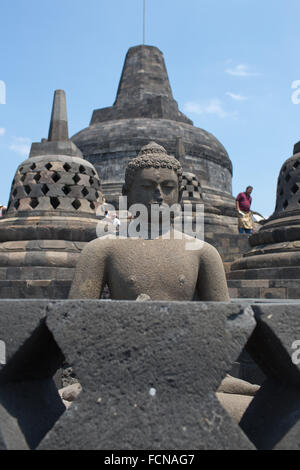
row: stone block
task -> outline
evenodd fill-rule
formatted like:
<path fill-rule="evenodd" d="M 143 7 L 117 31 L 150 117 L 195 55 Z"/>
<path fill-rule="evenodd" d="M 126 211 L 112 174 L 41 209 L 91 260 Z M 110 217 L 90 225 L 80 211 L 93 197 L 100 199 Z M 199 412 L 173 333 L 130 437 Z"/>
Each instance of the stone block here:
<path fill-rule="evenodd" d="M 300 387 L 300 360 L 298 365 L 292 361 L 293 349 L 294 342 L 300 340 L 300 303 L 291 303 L 289 304 L 257 304 L 253 305 L 257 326 L 247 345 L 247 349 L 249 353 L 267 376 L 279 381 L 284 382 L 296 387 Z"/>
<path fill-rule="evenodd" d="M 269 282 L 268 280 L 264 280 L 258 279 L 260 280 L 240 280 L 242 288 L 243 287 L 247 287 L 251 286 L 252 287 L 269 288 Z"/>
<path fill-rule="evenodd" d="M 300 442 L 299 438 L 300 432 L 300 404 L 299 387 L 291 387 L 281 381 L 279 382 L 272 379 L 267 379 L 256 394 L 250 405 L 247 409 L 240 422 L 240 425 L 249 438 L 259 450 L 285 449 L 292 450 L 300 450 Z"/>
<path fill-rule="evenodd" d="M 300 306 L 298 302 L 288 304 L 269 304 L 253 305 L 257 325 L 245 348 L 265 374 L 266 379 L 245 413 L 240 423 L 243 430 L 258 449 L 287 449 L 292 450 L 299 449 L 300 415 L 300 371 L 299 346 L 297 351 L 300 328 Z"/>
<path fill-rule="evenodd" d="M 238 289 L 236 288 L 229 288 L 228 291 L 229 289 L 229 294 L 230 298 L 237 298 L 238 296 Z"/>
<path fill-rule="evenodd" d="M 4 407 L 0 404 L 0 450 L 29 450 L 29 447 L 15 417 L 9 414 Z"/>
<path fill-rule="evenodd" d="M 287 293 L 286 298 L 291 299 L 300 299 L 300 281 L 298 281 L 298 287 L 289 287 L 287 289 Z M 289 284 L 287 285 L 289 286 Z"/>
<path fill-rule="evenodd" d="M 268 288 L 262 287 L 261 286 L 259 298 L 272 299 L 286 299 L 287 297 L 287 289 L 285 288 Z"/>
<path fill-rule="evenodd" d="M 37 300 L 1 300 L 0 305 L 0 340 L 5 343 L 5 364 L 0 364 L 0 383 L 9 382 L 12 377 L 16 380 L 20 381 L 37 379 L 51 377 L 52 372 L 55 372 L 58 359 L 61 353 L 52 339 L 51 335 L 45 326 L 45 318 L 49 301 Z M 41 351 L 36 355 L 36 350 Z"/>
<path fill-rule="evenodd" d="M 73 368 L 83 388 L 79 398 L 58 421 L 41 443 L 38 449 L 157 449 L 249 449 L 254 448 L 219 403 L 215 393 L 219 385 L 246 342 L 255 325 L 251 309 L 242 307 L 238 304 L 186 302 L 184 310 L 180 302 L 65 301 L 56 303 L 49 307 L 47 325 L 59 347 L 63 350 L 67 361 Z"/>

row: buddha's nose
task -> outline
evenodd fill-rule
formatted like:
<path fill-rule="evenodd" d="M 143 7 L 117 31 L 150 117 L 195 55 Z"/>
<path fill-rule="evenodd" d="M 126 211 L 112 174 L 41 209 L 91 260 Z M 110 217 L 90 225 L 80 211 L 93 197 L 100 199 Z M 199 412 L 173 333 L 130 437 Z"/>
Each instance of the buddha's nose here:
<path fill-rule="evenodd" d="M 158 203 L 162 203 L 163 201 L 163 199 L 160 187 L 157 187 L 155 190 L 154 197 L 156 202 L 157 201 Z"/>

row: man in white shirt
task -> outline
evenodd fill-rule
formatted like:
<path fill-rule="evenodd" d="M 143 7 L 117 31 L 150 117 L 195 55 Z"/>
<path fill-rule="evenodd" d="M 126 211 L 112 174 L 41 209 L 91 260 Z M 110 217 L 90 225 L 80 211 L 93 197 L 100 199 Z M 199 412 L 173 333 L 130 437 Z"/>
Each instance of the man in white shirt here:
<path fill-rule="evenodd" d="M 119 231 L 120 221 L 116 214 L 114 214 L 113 217 L 113 222 L 112 222 L 114 227 L 115 227 L 117 231 Z"/>

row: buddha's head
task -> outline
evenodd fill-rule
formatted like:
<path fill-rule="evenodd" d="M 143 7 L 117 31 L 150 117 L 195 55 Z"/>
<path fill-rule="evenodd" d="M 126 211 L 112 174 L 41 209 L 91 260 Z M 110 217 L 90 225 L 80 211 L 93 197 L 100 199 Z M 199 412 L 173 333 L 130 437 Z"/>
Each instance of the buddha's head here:
<path fill-rule="evenodd" d="M 182 190 L 182 168 L 179 162 L 175 157 L 168 155 L 164 148 L 154 142 L 152 142 L 142 148 L 138 156 L 130 161 L 126 169 L 125 178 L 125 182 L 123 188 L 123 195 L 127 196 L 128 200 L 128 207 L 134 204 L 144 204 L 148 209 L 154 204 L 171 206 L 180 202 Z"/>

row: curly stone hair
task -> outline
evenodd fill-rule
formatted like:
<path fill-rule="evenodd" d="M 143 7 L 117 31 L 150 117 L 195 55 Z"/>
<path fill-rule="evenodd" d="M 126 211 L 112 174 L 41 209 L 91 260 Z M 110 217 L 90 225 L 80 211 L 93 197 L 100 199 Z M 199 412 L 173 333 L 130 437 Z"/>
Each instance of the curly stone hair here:
<path fill-rule="evenodd" d="M 178 177 L 178 182 L 179 190 L 183 189 L 182 188 L 182 167 L 180 163 L 176 158 L 172 156 L 167 154 L 166 150 L 161 146 L 154 142 L 150 142 L 149 144 L 143 147 L 137 157 L 134 158 L 128 163 L 125 174 L 125 182 L 123 186 L 123 194 L 127 194 L 131 186 L 135 176 L 136 171 L 140 169 L 149 168 L 168 168 L 174 170 Z"/>

